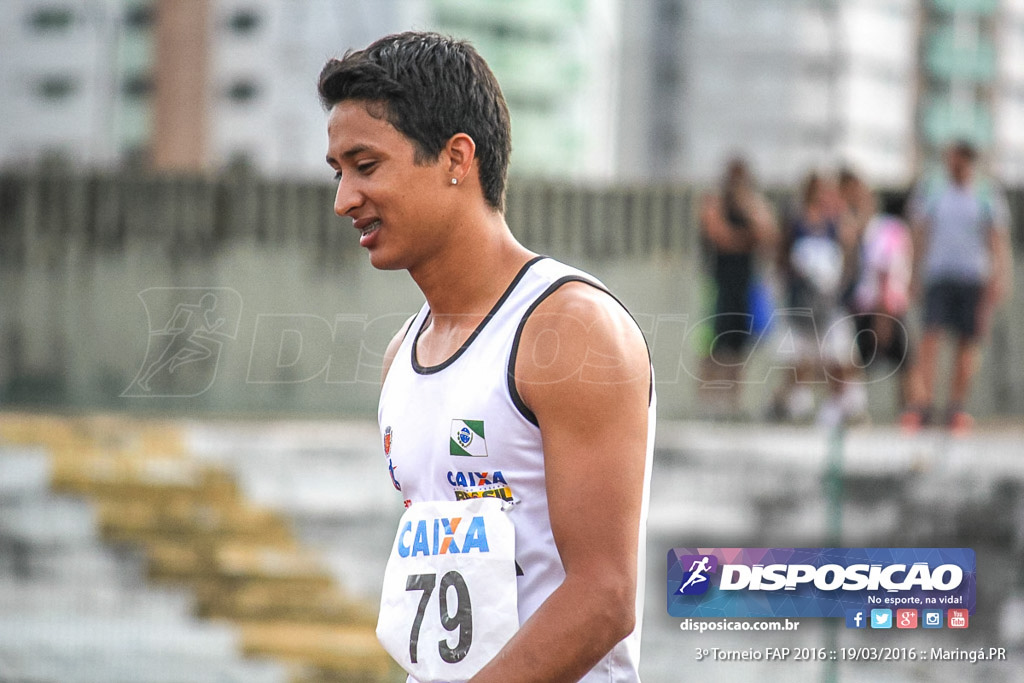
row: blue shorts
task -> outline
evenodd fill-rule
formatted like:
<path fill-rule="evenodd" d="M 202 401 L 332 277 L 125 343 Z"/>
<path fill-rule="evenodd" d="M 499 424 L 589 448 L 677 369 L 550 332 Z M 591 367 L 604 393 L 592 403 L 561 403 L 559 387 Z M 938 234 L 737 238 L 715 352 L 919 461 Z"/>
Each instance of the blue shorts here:
<path fill-rule="evenodd" d="M 924 314 L 924 324 L 926 328 L 941 328 L 956 334 L 961 340 L 970 341 L 978 335 L 978 313 L 984 286 L 980 283 L 942 280 L 929 285 L 925 289 Z"/>

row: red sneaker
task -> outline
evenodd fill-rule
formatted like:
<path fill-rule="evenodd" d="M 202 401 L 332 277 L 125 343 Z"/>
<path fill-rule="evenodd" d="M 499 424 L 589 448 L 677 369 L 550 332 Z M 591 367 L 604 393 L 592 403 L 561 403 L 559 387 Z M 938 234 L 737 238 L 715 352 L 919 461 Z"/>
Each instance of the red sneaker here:
<path fill-rule="evenodd" d="M 975 421 L 973 417 L 968 413 L 962 410 L 957 410 L 950 413 L 948 420 L 948 426 L 953 435 L 960 436 L 967 434 L 973 429 Z"/>
<path fill-rule="evenodd" d="M 929 425 L 930 421 L 930 409 L 910 408 L 903 412 L 900 418 L 900 425 L 903 431 L 907 433 L 914 433 L 918 431 L 923 427 Z"/>

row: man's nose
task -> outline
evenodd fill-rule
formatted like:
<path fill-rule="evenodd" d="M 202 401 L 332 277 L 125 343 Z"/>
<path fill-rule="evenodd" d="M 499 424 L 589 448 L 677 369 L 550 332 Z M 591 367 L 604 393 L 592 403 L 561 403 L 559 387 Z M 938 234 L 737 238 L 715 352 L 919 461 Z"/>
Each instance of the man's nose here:
<path fill-rule="evenodd" d="M 335 213 L 339 216 L 347 216 L 352 210 L 358 206 L 361 200 L 359 193 L 354 190 L 352 183 L 343 176 L 338 183 L 334 206 Z"/>

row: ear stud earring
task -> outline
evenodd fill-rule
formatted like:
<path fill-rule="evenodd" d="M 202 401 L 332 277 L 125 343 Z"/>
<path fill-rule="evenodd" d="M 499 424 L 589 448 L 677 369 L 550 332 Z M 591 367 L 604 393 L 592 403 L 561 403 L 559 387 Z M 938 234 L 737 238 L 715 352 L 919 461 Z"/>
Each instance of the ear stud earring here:
<path fill-rule="evenodd" d="M 456 177 L 455 179 L 454 176 L 451 180 L 451 184 L 453 185 L 457 185 L 458 181 Z"/>

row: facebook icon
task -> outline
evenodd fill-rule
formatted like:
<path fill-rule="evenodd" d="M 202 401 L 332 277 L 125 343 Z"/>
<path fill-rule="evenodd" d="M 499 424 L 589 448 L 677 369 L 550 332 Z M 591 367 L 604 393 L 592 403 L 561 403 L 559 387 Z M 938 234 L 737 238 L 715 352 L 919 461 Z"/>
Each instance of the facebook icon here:
<path fill-rule="evenodd" d="M 848 609 L 846 612 L 846 628 L 866 628 L 867 626 L 866 612 L 862 609 Z"/>

